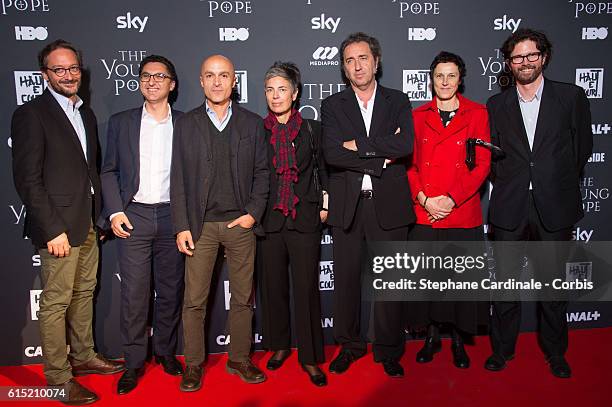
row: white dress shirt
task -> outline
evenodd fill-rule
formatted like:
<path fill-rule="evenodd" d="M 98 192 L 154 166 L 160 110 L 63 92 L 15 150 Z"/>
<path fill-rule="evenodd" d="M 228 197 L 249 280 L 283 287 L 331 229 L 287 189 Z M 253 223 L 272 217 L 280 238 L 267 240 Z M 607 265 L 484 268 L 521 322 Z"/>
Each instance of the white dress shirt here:
<path fill-rule="evenodd" d="M 140 144 L 139 153 L 140 159 L 139 186 L 138 190 L 133 199 L 136 202 L 147 204 L 154 204 L 168 202 L 170 201 L 170 168 L 172 152 L 172 144 L 173 126 L 171 109 L 168 104 L 168 114 L 164 119 L 159 122 L 146 110 L 146 101 L 142 110 L 142 114 L 140 130 Z"/>
<path fill-rule="evenodd" d="M 362 102 L 356 94 L 355 94 L 365 126 L 366 130 L 366 134 L 369 138 L 370 127 L 372 118 L 375 96 L 376 94 L 377 84 L 375 81 L 375 87 L 371 97 L 366 103 Z M 372 185 L 371 178 L 368 174 L 364 174 L 362 182 L 361 191 L 372 190 Z"/>
<path fill-rule="evenodd" d="M 77 100 L 74 104 L 71 99 L 54 91 L 52 87 L 48 86 L 47 88 L 57 101 L 66 115 L 75 131 L 80 142 L 85 159 L 87 162 L 87 137 L 83 122 L 79 109 L 83 105 L 83 101 L 76 95 Z"/>
<path fill-rule="evenodd" d="M 530 150 L 532 150 L 534 141 L 542 95 L 543 91 L 544 81 L 543 79 L 533 98 L 529 100 L 524 99 L 517 87 L 517 93 L 524 126 L 528 140 Z M 532 184 L 530 181 L 529 189 L 533 190 Z"/>

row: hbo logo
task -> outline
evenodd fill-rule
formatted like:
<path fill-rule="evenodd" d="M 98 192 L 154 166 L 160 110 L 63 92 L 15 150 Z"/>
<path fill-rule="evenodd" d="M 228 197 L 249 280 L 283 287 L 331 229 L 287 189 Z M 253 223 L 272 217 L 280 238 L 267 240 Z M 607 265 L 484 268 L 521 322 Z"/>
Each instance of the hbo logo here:
<path fill-rule="evenodd" d="M 48 36 L 47 27 L 41 27 L 19 26 L 15 26 L 15 36 L 16 40 L 46 40 Z"/>
<path fill-rule="evenodd" d="M 232 28 L 219 28 L 219 37 L 220 41 L 237 41 L 235 40 L 244 41 L 249 38 L 249 30 L 246 28 L 238 28 L 240 29 Z"/>

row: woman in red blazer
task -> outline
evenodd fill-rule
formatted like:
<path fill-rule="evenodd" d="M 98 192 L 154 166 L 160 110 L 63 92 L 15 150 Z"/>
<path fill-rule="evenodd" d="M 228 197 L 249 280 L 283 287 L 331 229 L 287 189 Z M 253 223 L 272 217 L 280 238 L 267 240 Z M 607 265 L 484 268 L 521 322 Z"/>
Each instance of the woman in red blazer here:
<path fill-rule="evenodd" d="M 413 110 L 415 133 L 414 153 L 407 173 L 411 192 L 415 203 L 416 223 L 410 233 L 410 241 L 483 241 L 482 215 L 479 190 L 488 174 L 490 165 L 490 151 L 481 147 L 476 147 L 475 166 L 471 171 L 466 164 L 466 143 L 468 138 L 477 138 L 488 142 L 490 138 L 487 110 L 485 106 L 471 101 L 461 95 L 465 73 L 465 65 L 462 59 L 457 55 L 443 51 L 435 57 L 430 67 L 430 74 L 435 95 L 432 101 Z M 486 312 L 482 312 L 483 304 L 463 301 L 459 302 L 412 302 L 409 312 L 410 325 L 418 327 L 427 327 L 428 331 L 424 346 L 417 354 L 417 363 L 429 363 L 441 347 L 439 328 L 443 323 L 451 326 L 453 362 L 459 368 L 468 368 L 470 361 L 464 347 L 464 336 L 475 333 L 480 322 L 486 323 Z"/>

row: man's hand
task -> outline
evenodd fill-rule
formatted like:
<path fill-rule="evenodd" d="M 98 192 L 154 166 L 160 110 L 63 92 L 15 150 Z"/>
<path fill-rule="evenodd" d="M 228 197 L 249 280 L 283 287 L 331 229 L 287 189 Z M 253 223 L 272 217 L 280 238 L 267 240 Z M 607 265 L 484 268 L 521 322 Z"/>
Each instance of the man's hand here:
<path fill-rule="evenodd" d="M 355 140 L 354 139 L 349 141 L 343 142 L 343 147 L 346 149 L 354 151 L 357 151 L 357 148 Z"/>
<path fill-rule="evenodd" d="M 247 213 L 247 214 L 241 216 L 236 219 L 227 225 L 227 227 L 231 229 L 237 225 L 245 229 L 251 229 L 255 223 L 256 222 L 254 217 Z"/>
<path fill-rule="evenodd" d="M 53 239 L 48 242 L 47 243 L 48 252 L 54 256 L 60 258 L 69 256 L 70 246 L 69 241 L 66 233 L 62 233 Z"/>
<path fill-rule="evenodd" d="M 124 230 L 121 226 L 125 224 L 129 230 L 133 230 L 133 227 L 130 222 L 128 218 L 125 214 L 121 212 L 114 216 L 111 222 L 111 228 L 113 232 L 117 237 L 125 239 L 130 236 L 130 233 Z"/>
<path fill-rule="evenodd" d="M 183 253 L 189 256 L 193 256 L 193 251 L 195 248 L 193 241 L 191 232 L 188 230 L 177 233 L 176 241 L 179 252 Z"/>

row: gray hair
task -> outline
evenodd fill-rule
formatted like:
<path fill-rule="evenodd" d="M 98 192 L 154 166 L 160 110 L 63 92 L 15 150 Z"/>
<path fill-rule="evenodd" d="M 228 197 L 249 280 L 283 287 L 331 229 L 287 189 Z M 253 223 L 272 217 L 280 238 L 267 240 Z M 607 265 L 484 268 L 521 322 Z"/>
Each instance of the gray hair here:
<path fill-rule="evenodd" d="M 293 92 L 301 90 L 301 76 L 300 71 L 296 64 L 292 62 L 288 62 L 276 61 L 267 71 L 264 78 L 265 82 L 274 77 L 280 77 L 288 81 L 291 85 L 293 89 Z"/>

